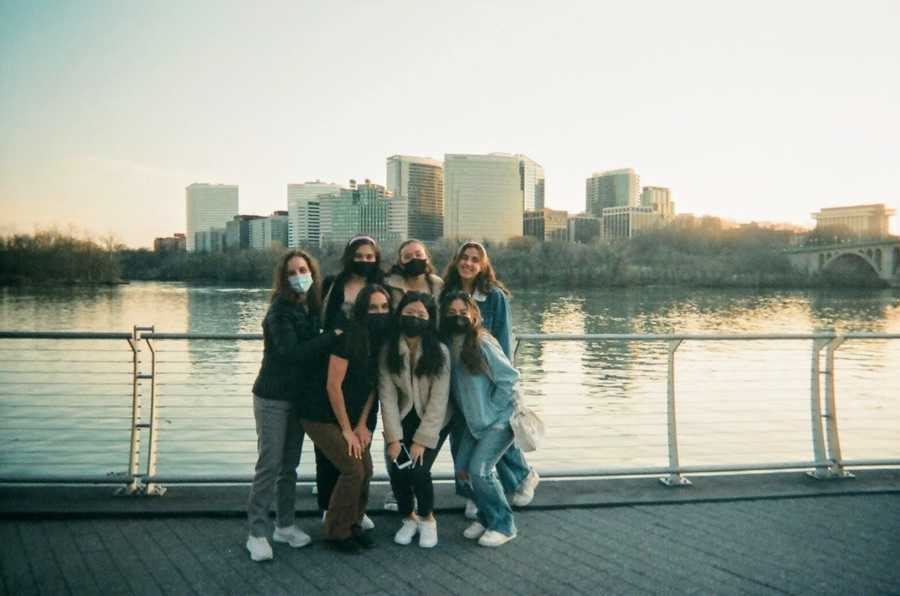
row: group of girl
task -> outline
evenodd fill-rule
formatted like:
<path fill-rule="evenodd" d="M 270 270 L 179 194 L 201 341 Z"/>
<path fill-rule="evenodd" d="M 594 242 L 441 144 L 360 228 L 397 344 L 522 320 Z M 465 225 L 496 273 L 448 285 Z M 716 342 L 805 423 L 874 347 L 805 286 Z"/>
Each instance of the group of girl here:
<path fill-rule="evenodd" d="M 466 516 L 474 521 L 462 534 L 484 546 L 500 546 L 517 536 L 511 505 L 524 506 L 532 500 L 539 478 L 514 443 L 509 421 L 513 412 L 518 373 L 511 363 L 512 340 L 507 290 L 497 279 L 484 247 L 475 241 L 462 244 L 442 278 L 437 277 L 425 244 L 414 239 L 403 243 L 389 275 L 383 274 L 379 246 L 370 236 L 359 236 L 349 240 L 342 258 L 342 272 L 323 282 L 316 260 L 300 249 L 285 254 L 276 269 L 271 304 L 263 321 L 264 353 L 260 371 L 252 389 L 258 444 L 258 458 L 248 504 L 249 536 L 245 545 L 254 561 L 272 559 L 271 540 L 302 548 L 312 539 L 294 524 L 296 480 L 304 434 L 315 443 L 317 499 L 323 514 L 323 534 L 326 545 L 348 554 L 375 546 L 366 510 L 373 467 L 370 449 L 380 409 L 387 470 L 401 523 L 393 541 L 409 545 L 418 533 L 418 546 L 429 548 L 438 544 L 431 466 L 449 436 L 458 494 L 467 498 Z M 274 532 L 270 526 L 269 509 L 274 499 L 276 512 Z"/>

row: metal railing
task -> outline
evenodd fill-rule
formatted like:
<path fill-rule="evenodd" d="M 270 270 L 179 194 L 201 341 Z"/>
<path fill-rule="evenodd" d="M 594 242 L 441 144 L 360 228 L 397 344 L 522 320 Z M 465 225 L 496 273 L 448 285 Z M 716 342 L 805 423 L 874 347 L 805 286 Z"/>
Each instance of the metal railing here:
<path fill-rule="evenodd" d="M 122 484 L 122 492 L 133 494 L 163 494 L 167 483 L 248 483 L 256 454 L 250 389 L 261 358 L 261 334 L 157 333 L 153 327 L 135 327 L 131 333 L 47 332 L 0 332 L 0 417 L 4 422 L 0 437 L 0 483 L 63 483 Z M 847 468 L 871 466 L 900 466 L 900 457 L 845 459 L 842 453 L 835 382 L 835 355 L 846 342 L 896 341 L 900 334 L 868 333 L 815 333 L 811 334 L 604 334 L 582 335 L 524 334 L 517 337 L 516 353 L 562 341 L 578 344 L 637 344 L 654 347 L 664 385 L 648 391 L 646 406 L 628 403 L 629 411 L 614 421 L 606 411 L 603 424 L 616 431 L 619 453 L 632 447 L 664 444 L 666 455 L 664 465 L 571 466 L 574 456 L 557 456 L 556 452 L 571 453 L 566 436 L 581 430 L 593 436 L 592 419 L 581 415 L 597 405 L 585 402 L 583 387 L 566 396 L 575 400 L 549 399 L 542 412 L 569 423 L 567 415 L 553 412 L 577 403 L 572 425 L 559 424 L 559 445 L 533 455 L 543 477 L 661 476 L 660 481 L 673 487 L 689 484 L 685 474 L 803 469 L 816 479 L 850 478 Z M 678 405 L 704 408 L 705 400 L 679 400 L 678 353 L 683 346 L 713 342 L 784 342 L 794 345 L 810 342 L 808 425 L 804 431 L 793 421 L 785 428 L 792 442 L 806 434 L 811 457 L 752 462 L 735 456 L 735 445 L 713 447 L 722 462 L 685 465 L 678 446 L 699 433 L 680 431 Z M 74 458 L 85 455 L 98 467 L 115 468 L 107 474 L 73 473 L 72 469 L 88 465 Z M 731 406 L 727 411 L 740 424 L 760 423 Z M 310 442 L 306 442 L 302 480 L 311 479 Z M 896 375 L 888 368 L 884 391 L 896 393 Z M 522 380 L 527 388 L 538 377 L 525 365 Z M 719 427 L 692 425 L 703 432 L 725 434 Z M 628 428 L 654 429 L 647 437 L 632 433 Z M 797 406 L 796 390 L 791 388 L 786 403 Z M 171 449 L 169 454 L 160 459 L 160 445 Z M 643 416 L 664 420 L 654 425 Z M 436 469 L 435 478 L 450 478 Z M 900 418 L 887 423 L 900 428 Z M 545 393 L 565 393 L 555 387 Z M 626 445 L 622 437 L 637 441 Z M 706 399 L 706 390 L 695 391 Z M 448 460 L 447 448 L 440 457 Z"/>

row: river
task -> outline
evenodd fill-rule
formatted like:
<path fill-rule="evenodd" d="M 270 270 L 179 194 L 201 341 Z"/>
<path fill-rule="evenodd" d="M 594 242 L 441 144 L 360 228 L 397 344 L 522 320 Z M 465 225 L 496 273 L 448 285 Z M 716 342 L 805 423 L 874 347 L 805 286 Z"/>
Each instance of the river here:
<path fill-rule="evenodd" d="M 126 469 L 131 405 L 131 351 L 125 341 L 15 340 L 0 340 L 0 476 L 118 474 Z M 553 472 L 666 465 L 666 344 L 662 342 L 523 342 L 518 355 L 526 398 L 543 416 L 548 426 L 547 445 L 529 457 L 541 470 Z M 822 330 L 900 333 L 900 290 L 767 291 L 655 288 L 514 291 L 512 314 L 516 333 L 801 333 Z M 810 417 L 810 341 L 685 342 L 677 351 L 675 372 L 681 462 L 687 465 L 811 460 Z M 261 341 L 157 341 L 160 412 L 159 473 L 173 475 L 226 474 L 249 475 L 256 454 L 249 392 L 260 360 Z M 146 282 L 116 287 L 0 290 L 0 329 L 31 331 L 129 331 L 134 324 L 154 325 L 157 332 L 258 333 L 268 300 L 268 289 Z M 836 352 L 836 393 L 844 457 L 851 459 L 900 457 L 900 340 L 849 341 Z M 305 454 L 301 473 L 310 474 L 313 459 Z M 437 470 L 448 470 L 446 453 L 441 456 Z"/>

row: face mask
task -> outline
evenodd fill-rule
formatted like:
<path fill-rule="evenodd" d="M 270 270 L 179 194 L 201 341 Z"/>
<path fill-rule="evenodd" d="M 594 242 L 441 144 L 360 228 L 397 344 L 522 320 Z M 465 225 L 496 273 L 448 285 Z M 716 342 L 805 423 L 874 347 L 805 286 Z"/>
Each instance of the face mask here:
<path fill-rule="evenodd" d="M 471 326 L 471 322 L 467 315 L 452 315 L 445 318 L 445 328 L 448 333 L 454 335 L 466 332 Z"/>
<path fill-rule="evenodd" d="M 427 329 L 430 323 L 429 319 L 422 319 L 418 317 L 404 315 L 400 317 L 400 329 L 402 334 L 408 337 L 413 338 L 421 336 Z"/>
<path fill-rule="evenodd" d="M 386 313 L 380 313 L 378 314 L 369 314 L 367 320 L 367 327 L 371 339 L 378 342 L 386 333 L 389 320 L 389 315 Z"/>
<path fill-rule="evenodd" d="M 353 261 L 351 265 L 351 272 L 367 279 L 371 277 L 377 268 L 376 262 L 364 261 Z"/>
<path fill-rule="evenodd" d="M 425 273 L 427 266 L 427 260 L 415 258 L 402 265 L 403 275 L 409 277 L 416 277 Z"/>
<path fill-rule="evenodd" d="M 313 280 L 311 274 L 307 273 L 288 277 L 288 283 L 292 290 L 300 294 L 305 294 L 313 284 Z"/>

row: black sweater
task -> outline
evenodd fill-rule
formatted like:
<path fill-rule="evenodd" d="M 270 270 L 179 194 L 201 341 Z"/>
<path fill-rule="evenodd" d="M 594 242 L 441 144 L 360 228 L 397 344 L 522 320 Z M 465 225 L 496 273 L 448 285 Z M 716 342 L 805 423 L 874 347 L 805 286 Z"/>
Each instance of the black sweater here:
<path fill-rule="evenodd" d="M 270 306 L 263 321 L 264 351 L 261 368 L 253 387 L 253 393 L 262 398 L 294 402 L 299 405 L 320 400 L 324 389 L 328 358 L 335 336 L 333 332 L 320 333 L 320 322 L 318 313 L 309 313 L 306 307 L 281 298 L 276 298 Z"/>

